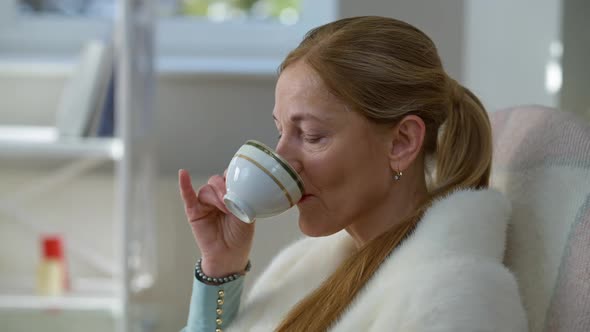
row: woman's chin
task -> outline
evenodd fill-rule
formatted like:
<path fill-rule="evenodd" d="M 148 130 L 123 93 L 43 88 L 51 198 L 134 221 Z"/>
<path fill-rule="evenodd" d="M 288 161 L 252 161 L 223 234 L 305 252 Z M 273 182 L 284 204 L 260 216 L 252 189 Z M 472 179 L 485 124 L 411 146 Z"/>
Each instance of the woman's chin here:
<path fill-rule="evenodd" d="M 326 226 L 331 226 L 327 223 L 323 222 L 319 219 L 313 220 L 300 216 L 299 219 L 299 227 L 302 233 L 310 237 L 319 237 L 328 236 L 334 234 L 340 230 L 335 230 Z"/>

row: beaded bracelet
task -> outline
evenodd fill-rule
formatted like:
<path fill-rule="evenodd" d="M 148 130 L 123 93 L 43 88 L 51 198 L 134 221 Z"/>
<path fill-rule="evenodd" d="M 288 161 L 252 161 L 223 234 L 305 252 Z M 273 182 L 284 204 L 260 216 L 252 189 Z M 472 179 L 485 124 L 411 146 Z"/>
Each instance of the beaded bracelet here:
<path fill-rule="evenodd" d="M 237 279 L 243 275 L 251 269 L 251 263 L 249 259 L 243 272 L 235 273 L 228 276 L 222 277 L 210 277 L 204 274 L 201 267 L 202 259 L 201 257 L 197 262 L 195 268 L 195 276 L 198 280 L 202 282 L 211 284 L 220 285 Z"/>

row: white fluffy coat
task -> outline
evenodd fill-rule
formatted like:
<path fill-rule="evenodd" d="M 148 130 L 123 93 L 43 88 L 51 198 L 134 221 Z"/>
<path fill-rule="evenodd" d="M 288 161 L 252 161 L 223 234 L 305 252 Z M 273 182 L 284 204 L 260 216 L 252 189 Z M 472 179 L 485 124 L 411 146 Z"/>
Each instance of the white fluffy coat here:
<path fill-rule="evenodd" d="M 384 263 L 351 303 L 348 309 L 332 327 L 331 331 L 469 332 L 514 331 L 527 331 L 527 324 L 515 277 L 502 265 L 507 225 L 510 213 L 510 203 L 502 194 L 494 190 L 458 191 L 436 202 L 426 213 L 414 232 Z M 283 250 L 273 261 L 254 286 L 228 331 L 273 331 L 295 304 L 319 286 L 355 248 L 352 238 L 344 230 L 329 237 L 301 239 Z"/>

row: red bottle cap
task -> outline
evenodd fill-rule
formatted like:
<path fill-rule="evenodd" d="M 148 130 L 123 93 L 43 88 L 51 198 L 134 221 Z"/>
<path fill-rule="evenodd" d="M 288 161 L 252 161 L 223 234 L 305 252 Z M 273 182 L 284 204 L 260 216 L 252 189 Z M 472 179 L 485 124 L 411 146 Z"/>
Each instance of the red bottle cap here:
<path fill-rule="evenodd" d="M 44 259 L 63 259 L 63 243 L 61 237 L 57 236 L 42 236 L 43 255 Z"/>

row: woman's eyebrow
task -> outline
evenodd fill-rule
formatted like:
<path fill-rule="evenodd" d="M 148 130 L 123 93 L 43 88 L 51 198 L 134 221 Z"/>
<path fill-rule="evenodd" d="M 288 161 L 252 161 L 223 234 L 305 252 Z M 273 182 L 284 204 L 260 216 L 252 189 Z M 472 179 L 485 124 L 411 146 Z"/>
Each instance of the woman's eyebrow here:
<path fill-rule="evenodd" d="M 303 112 L 305 113 L 299 113 L 293 114 L 289 119 L 293 122 L 301 122 L 307 120 L 315 120 L 319 122 L 326 122 L 330 120 L 329 118 L 324 119 L 313 114 L 308 112 Z M 276 121 L 278 121 L 274 113 L 272 118 Z"/>

